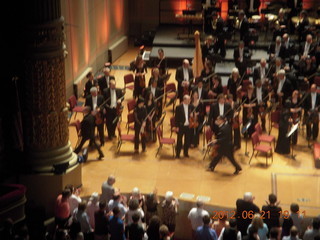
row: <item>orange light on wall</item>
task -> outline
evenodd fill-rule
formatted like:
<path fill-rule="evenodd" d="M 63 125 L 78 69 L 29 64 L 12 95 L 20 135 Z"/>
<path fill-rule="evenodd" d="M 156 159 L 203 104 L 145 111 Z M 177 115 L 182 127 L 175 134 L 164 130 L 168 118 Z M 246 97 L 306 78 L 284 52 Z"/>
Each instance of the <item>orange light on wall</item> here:
<path fill-rule="evenodd" d="M 115 12 L 114 17 L 115 15 L 115 23 L 118 30 L 121 30 L 123 22 L 123 17 L 124 5 L 124 1 L 122 0 L 117 0 L 115 6 Z"/>
<path fill-rule="evenodd" d="M 182 14 L 182 11 L 187 9 L 187 4 L 191 3 L 192 1 L 181 0 L 177 0 L 175 1 L 171 1 L 171 9 L 174 9 L 175 10 L 175 14 Z"/>
<path fill-rule="evenodd" d="M 79 65 L 79 64 L 78 60 L 79 54 L 77 46 L 78 46 L 78 41 L 77 32 L 76 32 L 78 29 L 74 27 L 70 27 L 70 47 L 72 59 L 72 74 L 74 75 L 78 73 Z M 72 0 L 70 0 L 68 1 L 70 20 L 70 25 L 72 26 L 74 23 L 75 22 L 73 13 L 74 12 L 70 10 L 73 9 L 72 2 Z"/>
<path fill-rule="evenodd" d="M 87 0 L 85 1 L 84 2 L 84 19 L 84 47 L 85 63 L 87 64 L 89 63 L 90 47 L 90 40 L 89 31 L 89 27 L 88 4 L 88 0 Z"/>
<path fill-rule="evenodd" d="M 221 17 L 225 20 L 227 20 L 228 12 L 228 0 L 223 0 L 219 3 L 221 3 Z"/>
<path fill-rule="evenodd" d="M 303 5 L 303 9 L 309 9 L 313 8 L 313 5 L 315 1 L 311 0 L 303 0 L 302 7 Z"/>

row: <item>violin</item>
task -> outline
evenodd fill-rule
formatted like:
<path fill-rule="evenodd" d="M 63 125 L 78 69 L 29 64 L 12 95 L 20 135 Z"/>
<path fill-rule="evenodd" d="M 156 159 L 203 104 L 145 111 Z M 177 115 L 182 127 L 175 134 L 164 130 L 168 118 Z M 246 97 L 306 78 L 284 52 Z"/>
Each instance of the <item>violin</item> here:
<path fill-rule="evenodd" d="M 248 107 L 247 110 L 247 118 L 249 119 L 253 119 L 254 118 L 253 113 L 253 107 Z M 255 101 L 256 101 L 256 98 L 253 99 L 253 100 L 248 103 L 251 104 Z"/>
<path fill-rule="evenodd" d="M 259 114 L 261 118 L 261 119 L 265 119 L 265 118 L 267 114 L 267 112 L 265 108 L 265 103 L 264 105 L 265 100 L 269 97 L 269 94 L 267 94 L 262 100 L 262 101 L 259 105 Z"/>
<path fill-rule="evenodd" d="M 145 76 L 141 74 L 139 77 L 139 85 L 141 88 L 145 88 L 146 85 L 145 80 Z"/>
<path fill-rule="evenodd" d="M 98 125 L 102 124 L 103 122 L 103 115 L 101 111 L 101 109 L 107 102 L 108 101 L 111 99 L 109 98 L 103 102 L 100 106 L 96 107 L 95 114 L 95 124 Z"/>

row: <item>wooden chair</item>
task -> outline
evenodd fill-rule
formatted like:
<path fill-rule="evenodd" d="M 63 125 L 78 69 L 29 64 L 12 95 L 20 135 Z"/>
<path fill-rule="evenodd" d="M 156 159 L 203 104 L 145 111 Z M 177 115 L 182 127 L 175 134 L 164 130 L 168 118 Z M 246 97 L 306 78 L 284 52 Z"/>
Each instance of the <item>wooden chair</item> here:
<path fill-rule="evenodd" d="M 134 134 L 122 134 L 121 128 L 119 123 L 117 126 L 118 134 L 118 138 L 117 153 L 119 153 L 123 142 L 134 142 Z"/>
<path fill-rule="evenodd" d="M 134 130 L 134 125 L 135 119 L 133 111 L 131 114 L 130 112 L 127 116 L 127 121 L 126 125 L 127 131 L 127 135 L 129 132 L 129 130 Z"/>
<path fill-rule="evenodd" d="M 170 130 L 171 134 L 170 132 L 170 139 L 172 136 L 173 132 L 177 133 L 176 125 L 175 120 L 175 116 L 174 116 L 170 118 Z"/>
<path fill-rule="evenodd" d="M 134 99 L 130 99 L 132 100 L 128 100 L 127 104 L 128 112 L 129 113 L 133 110 L 134 110 L 136 104 L 136 100 Z"/>
<path fill-rule="evenodd" d="M 163 136 L 163 132 L 160 127 L 159 125 L 156 130 L 159 142 L 159 145 L 156 155 L 157 156 L 162 148 L 163 145 L 165 144 L 172 145 L 173 155 L 174 158 L 175 150 L 175 139 L 173 138 L 164 138 Z"/>
<path fill-rule="evenodd" d="M 84 108 L 84 106 L 81 106 L 80 102 L 78 102 L 76 97 L 75 95 L 71 95 L 68 100 L 70 107 L 70 109 L 71 113 L 72 113 L 69 119 L 69 122 L 73 113 L 75 113 L 74 118 L 75 119 L 77 115 L 78 112 L 82 113 Z"/>
<path fill-rule="evenodd" d="M 261 142 L 265 142 L 270 144 L 270 146 L 273 141 L 274 147 L 275 149 L 275 137 L 271 135 L 265 134 L 262 133 L 262 129 L 260 125 L 260 123 L 256 123 L 255 127 L 255 131 L 258 133 L 259 141 Z"/>
<path fill-rule="evenodd" d="M 271 157 L 273 163 L 273 156 L 272 147 L 269 145 L 260 144 L 259 135 L 257 132 L 254 132 L 251 136 L 252 143 L 253 149 L 253 151 L 251 157 L 249 161 L 249 165 L 250 165 L 252 158 L 256 150 L 256 156 L 254 157 L 257 157 L 257 154 L 260 152 L 262 152 L 266 154 L 266 166 L 268 166 L 268 153 L 270 152 Z"/>
<path fill-rule="evenodd" d="M 127 88 L 131 90 L 135 89 L 134 88 L 134 84 L 130 84 L 133 83 L 134 83 L 134 78 L 133 74 L 126 74 L 124 77 L 124 85 L 125 89 Z"/>

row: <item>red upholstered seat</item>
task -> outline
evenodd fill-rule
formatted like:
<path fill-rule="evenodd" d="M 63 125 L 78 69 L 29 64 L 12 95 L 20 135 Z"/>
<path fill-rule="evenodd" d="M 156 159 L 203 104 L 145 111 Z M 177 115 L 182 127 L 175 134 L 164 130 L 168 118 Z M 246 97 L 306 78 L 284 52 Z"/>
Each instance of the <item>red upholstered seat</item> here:
<path fill-rule="evenodd" d="M 131 90 L 133 90 L 134 86 L 133 84 L 129 85 L 127 84 L 134 83 L 134 78 L 133 74 L 126 74 L 124 77 L 124 84 L 125 88 L 127 88 Z"/>
<path fill-rule="evenodd" d="M 175 143 L 175 139 L 171 138 L 161 138 L 160 141 L 162 144 L 174 144 Z"/>
<path fill-rule="evenodd" d="M 70 107 L 70 111 L 75 114 L 74 118 L 76 118 L 77 113 L 80 112 L 82 113 L 84 108 L 84 106 L 80 106 L 75 95 L 71 95 L 68 100 Z M 70 116 L 70 118 L 69 121 L 71 118 Z"/>
<path fill-rule="evenodd" d="M 168 144 L 172 145 L 173 152 L 173 156 L 174 158 L 174 153 L 175 153 L 174 149 L 175 143 L 175 139 L 173 138 L 163 138 L 163 134 L 162 130 L 160 126 L 158 126 L 156 130 L 158 139 L 159 141 L 159 147 L 157 151 L 156 156 L 157 156 L 160 150 L 161 149 L 162 149 L 163 144 Z"/>
<path fill-rule="evenodd" d="M 262 129 L 260 125 L 260 123 L 256 123 L 255 127 L 255 131 L 258 133 L 259 141 L 262 142 L 266 142 L 270 144 L 273 142 L 275 146 L 275 137 L 271 135 L 265 134 L 262 133 Z"/>
<path fill-rule="evenodd" d="M 123 141 L 133 141 L 134 139 L 134 135 L 133 134 L 130 134 L 126 135 L 122 135 L 121 138 Z"/>
<path fill-rule="evenodd" d="M 123 141 L 135 142 L 134 141 L 134 135 L 132 134 L 122 134 L 121 127 L 120 128 L 120 124 L 119 122 L 117 126 L 118 134 L 118 141 L 117 152 L 120 152 L 120 149 Z"/>
<path fill-rule="evenodd" d="M 259 152 L 262 152 L 266 154 L 266 167 L 268 164 L 268 155 L 269 151 L 272 158 L 272 163 L 273 161 L 273 156 L 272 147 L 270 145 L 266 145 L 260 144 L 259 135 L 257 131 L 255 131 L 251 136 L 252 143 L 253 149 L 252 155 L 249 161 L 249 165 L 250 164 L 253 156 L 256 150 L 257 152 L 256 157 Z"/>
<path fill-rule="evenodd" d="M 211 149 L 213 145 L 214 144 L 210 141 L 212 141 L 213 133 L 213 132 L 210 127 L 207 127 L 205 130 L 205 136 L 207 147 L 207 148 L 204 155 L 203 160 L 204 160 L 206 156 L 209 152 Z"/>

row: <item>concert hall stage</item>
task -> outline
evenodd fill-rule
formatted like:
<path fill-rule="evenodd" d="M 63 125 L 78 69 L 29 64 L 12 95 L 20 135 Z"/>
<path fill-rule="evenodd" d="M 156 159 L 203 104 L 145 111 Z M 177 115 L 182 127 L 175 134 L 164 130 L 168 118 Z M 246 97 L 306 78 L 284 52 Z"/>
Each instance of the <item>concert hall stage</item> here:
<path fill-rule="evenodd" d="M 234 169 L 227 159 L 223 159 L 216 167 L 216 172 L 207 172 L 206 168 L 210 161 L 209 157 L 203 160 L 205 145 L 201 134 L 199 148 L 189 149 L 189 158 L 182 157 L 178 159 L 173 158 L 171 145 L 164 146 L 157 157 L 155 157 L 159 143 L 148 143 L 146 152 L 138 154 L 134 154 L 134 147 L 132 142 L 123 142 L 120 154 L 116 153 L 117 140 L 107 140 L 102 149 L 105 154 L 105 159 L 101 161 L 95 159 L 98 155 L 97 151 L 93 149 L 89 151 L 89 157 L 87 162 L 82 164 L 82 190 L 81 197 L 88 197 L 94 192 L 101 193 L 101 185 L 111 173 L 116 176 L 115 186 L 121 189 L 121 193 L 130 193 L 134 187 L 138 187 L 143 194 L 148 194 L 157 188 L 159 196 L 163 197 L 168 190 L 173 191 L 175 197 L 179 198 L 180 208 L 177 218 L 176 239 L 191 239 L 191 232 L 187 218 L 188 211 L 195 206 L 196 199 L 201 197 L 205 202 L 205 207 L 212 215 L 214 211 L 233 211 L 237 198 L 242 198 L 244 192 L 251 191 L 255 197 L 254 202 L 261 208 L 270 193 L 276 193 L 283 211 L 290 211 L 290 203 L 297 202 L 300 206 L 300 212 L 305 211 L 306 219 L 305 224 L 310 223 L 310 217 L 320 215 L 320 169 L 315 169 L 312 149 L 308 148 L 308 144 L 305 138 L 305 129 L 302 125 L 299 131 L 298 144 L 294 148 L 295 160 L 288 155 L 281 155 L 274 153 L 273 163 L 269 158 L 269 164 L 265 167 L 265 156 L 260 154 L 252 159 L 251 165 L 249 165 L 249 157 L 244 154 L 247 150 L 252 155 L 252 145 L 250 140 L 246 141 L 242 138 L 241 149 L 235 152 L 235 158 L 240 164 L 243 170 L 239 175 L 233 175 Z M 112 65 L 127 65 L 135 58 L 138 48 L 131 48 L 119 59 Z M 122 131 L 126 134 L 127 110 L 127 101 L 132 99 L 132 91 L 127 90 L 123 104 L 124 108 L 121 125 Z M 172 105 L 165 108 L 166 114 L 163 126 L 164 137 L 170 137 L 170 117 L 172 117 Z M 111 74 L 115 76 L 119 89 L 123 87 L 123 75 L 130 73 L 127 69 L 121 70 L 113 69 Z M 70 127 L 70 140 L 74 148 L 78 137 L 74 127 Z M 168 82 L 174 82 L 175 68 L 170 68 L 171 76 Z M 277 138 L 278 130 L 274 127 L 270 133 Z M 149 80 L 151 73 L 150 68 L 145 79 Z M 82 116 L 78 113 L 77 117 L 80 121 Z M 171 136 L 176 139 L 176 133 Z M 129 134 L 135 133 L 130 129 Z"/>

